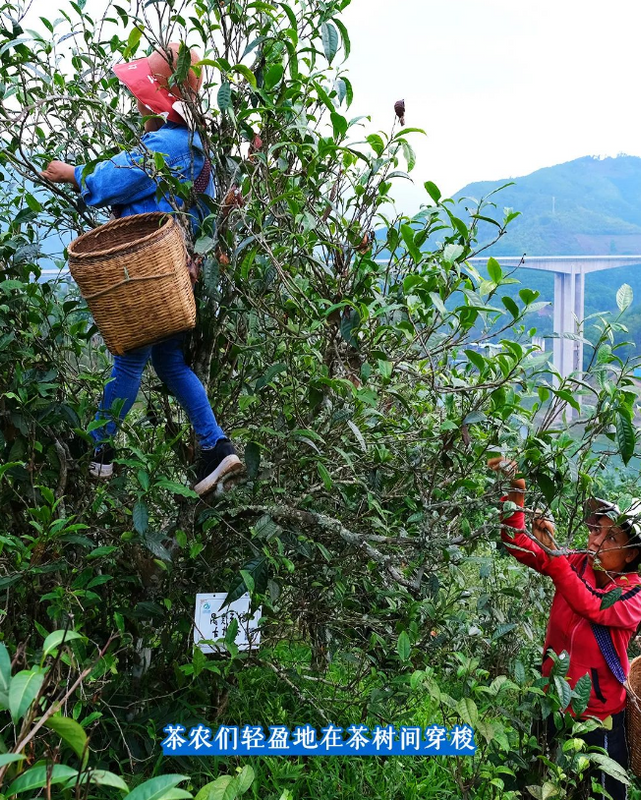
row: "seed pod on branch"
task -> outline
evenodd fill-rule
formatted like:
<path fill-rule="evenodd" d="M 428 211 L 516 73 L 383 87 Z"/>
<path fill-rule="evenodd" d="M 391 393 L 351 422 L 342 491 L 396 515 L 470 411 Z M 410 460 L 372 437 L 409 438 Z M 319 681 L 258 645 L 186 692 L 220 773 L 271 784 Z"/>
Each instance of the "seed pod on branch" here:
<path fill-rule="evenodd" d="M 405 103 L 404 99 L 402 99 L 397 101 L 394 105 L 394 109 L 396 114 L 399 119 L 401 125 L 405 125 Z"/>
<path fill-rule="evenodd" d="M 259 134 L 254 134 L 254 135 L 250 142 L 249 149 L 248 160 L 253 163 L 256 159 L 256 154 L 262 149 L 263 142 Z"/>
<path fill-rule="evenodd" d="M 228 266 L 230 262 L 229 256 L 221 247 L 217 247 L 215 253 L 216 258 L 221 266 Z"/>
<path fill-rule="evenodd" d="M 367 253 L 372 247 L 375 241 L 375 234 L 374 230 L 369 230 L 371 231 L 366 232 L 359 244 L 357 245 L 356 250 L 359 254 L 363 255 Z"/>
<path fill-rule="evenodd" d="M 259 151 L 262 147 L 263 142 L 259 134 L 255 134 L 253 138 L 250 143 L 250 152 L 254 152 Z"/>
<path fill-rule="evenodd" d="M 243 206 L 245 202 L 241 191 L 239 187 L 235 185 L 233 185 L 226 194 L 223 201 L 222 210 L 223 217 L 227 217 L 233 208 L 239 208 Z"/>

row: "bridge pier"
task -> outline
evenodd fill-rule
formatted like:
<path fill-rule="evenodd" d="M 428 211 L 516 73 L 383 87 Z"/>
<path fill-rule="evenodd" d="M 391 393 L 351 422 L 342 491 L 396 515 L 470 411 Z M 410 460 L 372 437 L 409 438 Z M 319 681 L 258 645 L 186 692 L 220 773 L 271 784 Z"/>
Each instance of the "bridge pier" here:
<path fill-rule="evenodd" d="M 566 333 L 574 334 L 583 333 L 581 329 L 584 313 L 585 275 L 588 273 L 622 267 L 636 267 L 641 265 L 641 255 L 603 256 L 543 256 L 522 258 L 518 257 L 497 257 L 503 268 L 528 269 L 555 273 L 554 318 L 554 332 L 559 335 Z M 556 338 L 553 345 L 553 366 L 563 380 L 575 371 L 583 369 L 583 343 L 572 339 Z M 487 263 L 487 257 L 477 257 L 469 260 L 480 265 Z"/>
<path fill-rule="evenodd" d="M 562 378 L 567 378 L 572 372 L 583 369 L 583 343 L 574 339 L 562 337 L 562 333 L 581 334 L 580 327 L 583 317 L 585 286 L 585 275 L 580 263 L 572 263 L 570 272 L 555 272 L 554 316 L 554 331 L 561 336 L 553 340 L 553 363 Z"/>

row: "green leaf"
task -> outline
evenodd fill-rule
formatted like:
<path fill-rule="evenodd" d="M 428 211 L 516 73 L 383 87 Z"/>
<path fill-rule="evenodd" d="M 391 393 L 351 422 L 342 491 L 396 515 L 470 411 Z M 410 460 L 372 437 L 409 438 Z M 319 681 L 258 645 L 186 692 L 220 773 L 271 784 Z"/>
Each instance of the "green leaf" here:
<path fill-rule="evenodd" d="M 8 694 L 11 679 L 11 659 L 8 651 L 4 643 L 0 643 L 0 693 Z"/>
<path fill-rule="evenodd" d="M 585 757 L 591 762 L 595 764 L 604 772 L 629 787 L 630 783 L 627 771 L 611 758 L 605 754 L 597 753 L 584 753 Z"/>
<path fill-rule="evenodd" d="M 29 790 L 44 788 L 48 783 L 52 784 L 56 784 L 64 782 L 78 775 L 78 771 L 70 767 L 61 764 L 49 765 L 45 764 L 31 768 L 18 777 L 9 787 L 6 793 L 8 796 Z"/>
<path fill-rule="evenodd" d="M 253 72 L 245 65 L 240 64 L 233 67 L 233 71 L 240 73 L 248 82 L 251 86 L 255 89 L 257 85 L 255 76 Z"/>
<path fill-rule="evenodd" d="M 144 500 L 138 500 L 135 504 L 133 510 L 133 522 L 135 530 L 140 534 L 144 534 L 148 528 L 148 508 Z"/>
<path fill-rule="evenodd" d="M 24 760 L 27 757 L 21 753 L 5 753 L 0 755 L 0 769 L 10 763 Z"/>
<path fill-rule="evenodd" d="M 589 673 L 586 673 L 578 680 L 574 687 L 574 697 L 572 701 L 572 708 L 577 716 L 581 716 L 586 709 L 590 698 L 592 683 Z"/>
<path fill-rule="evenodd" d="M 9 708 L 14 722 L 20 720 L 26 713 L 38 694 L 45 678 L 45 670 L 35 667 L 30 670 L 24 670 L 17 673 L 12 679 L 9 691 Z"/>
<path fill-rule="evenodd" d="M 243 576 L 243 572 L 253 581 L 255 590 L 258 594 L 263 594 L 266 589 L 269 572 L 267 558 L 261 555 L 256 557 L 246 564 L 240 571 L 239 579 L 237 579 L 228 590 L 224 603 L 219 607 L 222 609 L 238 599 L 248 591 L 247 580 Z"/>
<path fill-rule="evenodd" d="M 276 364 L 272 364 L 260 378 L 256 380 L 255 389 L 257 391 L 265 387 L 279 374 L 287 371 L 287 365 L 284 363 L 278 363 Z"/>
<path fill-rule="evenodd" d="M 350 309 L 344 313 L 341 319 L 340 330 L 343 339 L 354 348 L 358 347 L 358 340 L 355 335 L 355 333 L 359 327 L 361 322 L 360 314 L 354 309 Z"/>
<path fill-rule="evenodd" d="M 284 72 L 283 64 L 274 64 L 269 67 L 265 73 L 264 82 L 265 89 L 268 91 L 272 90 L 282 79 Z"/>
<path fill-rule="evenodd" d="M 218 90 L 217 97 L 217 104 L 220 110 L 223 111 L 227 110 L 231 104 L 231 85 L 227 82 L 223 82 Z"/>
<path fill-rule="evenodd" d="M 177 85 L 179 86 L 186 81 L 191 67 L 191 52 L 184 42 L 180 42 L 178 56 L 173 74 L 170 80 L 170 85 Z"/>
<path fill-rule="evenodd" d="M 554 675 L 553 680 L 561 706 L 562 710 L 566 710 L 569 705 L 572 698 L 572 690 L 567 681 L 562 677 L 558 675 Z"/>
<path fill-rule="evenodd" d="M 479 353 L 475 351 L 471 350 L 465 350 L 464 352 L 467 358 L 482 374 L 485 370 L 487 365 L 484 357 Z"/>
<path fill-rule="evenodd" d="M 245 765 L 235 779 L 238 785 L 238 790 L 241 795 L 248 791 L 254 781 L 255 775 L 253 768 L 249 765 Z"/>
<path fill-rule="evenodd" d="M 377 363 L 378 365 L 378 370 L 380 374 L 384 379 L 388 380 L 391 378 L 393 365 L 392 362 L 386 360 L 378 359 Z"/>
<path fill-rule="evenodd" d="M 422 259 L 422 255 L 419 247 L 416 246 L 415 241 L 414 230 L 408 224 L 403 224 L 400 228 L 401 235 L 412 258 L 416 264 L 420 263 Z"/>
<path fill-rule="evenodd" d="M 339 42 L 339 36 L 336 27 L 330 22 L 324 22 L 321 27 L 321 35 L 324 52 L 327 59 L 330 65 L 337 51 Z"/>
<path fill-rule="evenodd" d="M 93 769 L 83 773 L 80 780 L 80 784 L 88 782 L 103 786 L 109 786 L 128 793 L 129 789 L 122 777 L 106 770 L 97 770 Z M 74 779 L 73 784 L 76 784 Z"/>
<path fill-rule="evenodd" d="M 478 720 L 478 710 L 474 701 L 469 697 L 463 697 L 458 701 L 457 706 L 458 713 L 464 722 L 472 727 L 475 727 Z"/>
<path fill-rule="evenodd" d="M 261 457 L 260 446 L 255 442 L 250 442 L 245 446 L 244 458 L 247 469 L 247 475 L 250 480 L 254 480 L 257 478 L 259 470 Z"/>
<path fill-rule="evenodd" d="M 348 129 L 348 123 L 346 118 L 336 112 L 331 112 L 330 116 L 333 128 L 334 137 L 337 139 L 343 137 L 346 133 Z"/>
<path fill-rule="evenodd" d="M 239 627 L 239 623 L 238 618 L 234 616 L 231 621 L 224 636 L 224 640 L 227 645 L 231 645 L 235 643 L 235 640 L 238 634 Z"/>
<path fill-rule="evenodd" d="M 362 433 L 356 424 L 351 420 L 347 420 L 348 425 L 356 437 L 363 452 L 366 453 L 367 451 L 367 445 L 364 437 Z"/>
<path fill-rule="evenodd" d="M 616 602 L 621 598 L 623 591 L 622 587 L 619 586 L 603 595 L 601 600 L 600 609 L 604 610 L 611 607 Z"/>
<path fill-rule="evenodd" d="M 558 790 L 554 785 L 547 781 L 546 781 L 541 785 L 529 785 L 525 787 L 533 798 L 536 800 L 551 800 L 556 794 L 558 797 Z"/>
<path fill-rule="evenodd" d="M 487 417 L 485 413 L 480 411 L 472 411 L 463 418 L 462 424 L 466 425 L 475 424 L 486 421 Z M 502 625 L 498 625 L 497 631 L 501 629 Z"/>
<path fill-rule="evenodd" d="M 382 154 L 385 148 L 385 144 L 381 136 L 377 134 L 369 134 L 366 139 L 378 157 Z"/>
<path fill-rule="evenodd" d="M 123 54 L 124 58 L 126 59 L 134 52 L 138 45 L 140 41 L 142 35 L 143 29 L 136 26 L 130 32 L 125 50 Z"/>
<path fill-rule="evenodd" d="M 133 789 L 127 797 L 127 800 L 166 800 L 169 792 L 172 789 L 179 783 L 188 780 L 188 776 L 176 774 L 166 774 L 148 780 Z"/>
<path fill-rule="evenodd" d="M 202 787 L 196 796 L 195 800 L 234 800 L 237 796 L 237 783 L 235 778 L 229 775 L 224 775 L 219 777 L 214 781 L 209 783 Z"/>
<path fill-rule="evenodd" d="M 624 283 L 618 290 L 616 294 L 616 302 L 620 312 L 624 312 L 632 303 L 633 299 L 633 290 L 629 285 Z"/>
<path fill-rule="evenodd" d="M 439 294 L 435 292 L 430 292 L 429 296 L 432 301 L 433 305 L 437 308 L 442 317 L 444 318 L 448 316 L 448 312 Z"/>
<path fill-rule="evenodd" d="M 428 181 L 424 183 L 424 187 L 430 196 L 434 203 L 438 204 L 442 195 L 438 187 L 432 181 Z"/>
<path fill-rule="evenodd" d="M 574 395 L 570 391 L 562 389 L 552 389 L 553 393 L 560 399 L 566 402 L 576 410 L 580 412 L 581 408 L 579 403 Z"/>
<path fill-rule="evenodd" d="M 58 714 L 54 714 L 46 721 L 45 725 L 59 735 L 74 751 L 81 760 L 85 753 L 88 741 L 86 732 L 78 722 L 73 719 Z"/>
<path fill-rule="evenodd" d="M 530 306 L 539 296 L 539 292 L 526 288 L 519 290 L 519 295 L 524 304 Z"/>
<path fill-rule="evenodd" d="M 345 60 L 349 57 L 351 49 L 351 45 L 349 36 L 346 28 L 344 24 L 338 19 L 332 20 L 340 32 L 344 51 L 345 51 Z"/>
<path fill-rule="evenodd" d="M 241 569 L 240 574 L 246 587 L 248 592 L 251 594 L 254 592 L 255 587 L 255 583 L 252 575 L 247 570 Z"/>
<path fill-rule="evenodd" d="M 519 315 L 519 310 L 517 305 L 512 298 L 504 295 L 501 299 L 506 308 L 515 320 Z"/>
<path fill-rule="evenodd" d="M 184 497 L 196 499 L 199 497 L 192 489 L 187 486 L 165 478 L 161 478 L 155 482 L 154 487 L 161 488 Z"/>
<path fill-rule="evenodd" d="M 498 261 L 490 256 L 487 267 L 489 276 L 494 283 L 499 284 L 503 276 L 502 270 L 498 262 Z"/>
<path fill-rule="evenodd" d="M 516 660 L 514 664 L 514 674 L 515 680 L 519 687 L 524 687 L 526 680 L 526 675 L 525 668 L 523 664 L 520 660 Z"/>
<path fill-rule="evenodd" d="M 407 171 L 411 172 L 416 164 L 416 156 L 414 151 L 410 144 L 405 141 L 401 141 L 402 150 L 407 163 Z"/>
<path fill-rule="evenodd" d="M 624 464 L 627 464 L 633 456 L 635 447 L 635 433 L 633 425 L 628 414 L 624 411 L 620 410 L 617 414 L 615 422 L 616 426 L 616 436 L 620 454 Z"/>
<path fill-rule="evenodd" d="M 317 465 L 317 470 L 322 480 L 326 490 L 329 491 L 331 490 L 333 484 L 331 476 L 328 470 L 322 463 L 318 462 Z"/>
<path fill-rule="evenodd" d="M 552 502 L 556 493 L 556 486 L 553 480 L 543 473 L 538 473 L 535 478 L 536 482 L 540 489 L 548 504 Z"/>
<path fill-rule="evenodd" d="M 37 212 L 42 212 L 43 208 L 39 201 L 32 195 L 26 192 L 25 196 L 25 200 L 28 206 L 32 211 Z"/>
<path fill-rule="evenodd" d="M 561 654 L 557 655 L 551 651 L 548 652 L 553 659 L 553 666 L 551 672 L 551 676 L 558 675 L 556 676 L 566 677 L 569 670 L 569 655 L 567 651 L 563 650 Z"/>
<path fill-rule="evenodd" d="M 214 239 L 209 236 L 201 236 L 196 242 L 194 246 L 194 250 L 196 254 L 202 255 L 208 253 L 212 251 L 214 247 Z"/>
<path fill-rule="evenodd" d="M 448 243 L 443 250 L 443 260 L 449 263 L 453 263 L 460 258 L 464 250 L 464 248 L 459 244 Z"/>
<path fill-rule="evenodd" d="M 60 629 L 54 631 L 47 636 L 43 644 L 43 659 L 64 642 L 66 644 L 75 639 L 83 638 L 82 634 L 72 630 L 66 630 Z"/>
<path fill-rule="evenodd" d="M 405 662 L 409 661 L 411 650 L 411 646 L 409 637 L 406 631 L 402 631 L 399 636 L 397 642 L 397 651 L 401 661 Z"/>

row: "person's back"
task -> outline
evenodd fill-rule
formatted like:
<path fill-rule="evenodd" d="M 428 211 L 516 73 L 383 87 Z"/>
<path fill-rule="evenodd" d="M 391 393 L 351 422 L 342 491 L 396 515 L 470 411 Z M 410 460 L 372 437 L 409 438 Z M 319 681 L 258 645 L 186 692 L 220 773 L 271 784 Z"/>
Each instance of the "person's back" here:
<path fill-rule="evenodd" d="M 90 174 L 83 177 L 84 166 L 80 165 L 75 167 L 74 175 L 82 197 L 88 205 L 99 207 L 109 206 L 116 209 L 116 217 L 156 211 L 173 212 L 177 206 L 183 209 L 184 201 L 167 190 L 159 196 L 159 182 L 155 175 L 154 153 L 161 154 L 167 171 L 182 183 L 189 182 L 195 186 L 192 195 L 193 203 L 188 210 L 195 232 L 207 210 L 200 196 L 214 197 L 214 188 L 211 166 L 198 133 L 190 130 L 185 124 L 166 122 L 159 129 L 146 132 L 141 138 L 140 146 L 131 151 L 123 151 L 114 157 L 99 163 Z"/>
<path fill-rule="evenodd" d="M 169 54 L 154 52 L 150 56 L 113 68 L 117 75 L 136 97 L 139 111 L 145 119 L 145 132 L 138 147 L 130 151 L 124 150 L 87 170 L 83 165 L 75 166 L 56 161 L 50 163 L 42 176 L 56 183 L 69 183 L 80 193 L 88 205 L 112 208 L 116 216 L 126 216 L 155 211 L 186 212 L 195 230 L 206 211 L 202 197 L 214 195 L 211 165 L 198 134 L 187 126 L 185 99 L 193 101 L 201 85 L 202 75 L 191 69 L 181 89 L 171 84 L 173 69 L 167 58 L 177 64 L 180 46 L 169 45 Z M 118 426 L 135 402 L 146 362 L 151 358 L 155 371 L 186 411 L 192 424 L 201 449 L 201 457 L 194 491 L 201 495 L 222 486 L 242 470 L 242 465 L 231 442 L 217 423 L 203 385 L 184 360 L 182 334 L 115 357 L 111 381 L 106 385 L 102 403 L 95 419 L 104 423 L 90 432 L 96 446 L 88 470 L 93 477 L 107 478 L 112 476 L 115 451 L 112 443 Z M 171 183 L 157 166 L 155 154 L 162 154 L 162 167 L 168 169 L 172 178 L 189 185 L 187 208 L 180 192 L 171 192 Z M 191 51 L 192 64 L 199 61 L 198 55 Z"/>

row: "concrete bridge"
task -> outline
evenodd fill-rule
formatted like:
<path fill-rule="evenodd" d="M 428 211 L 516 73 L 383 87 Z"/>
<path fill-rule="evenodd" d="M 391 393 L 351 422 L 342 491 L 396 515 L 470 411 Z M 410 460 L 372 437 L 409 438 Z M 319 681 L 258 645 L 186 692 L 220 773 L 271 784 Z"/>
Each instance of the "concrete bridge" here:
<path fill-rule="evenodd" d="M 641 255 L 625 255 L 621 256 L 554 256 L 524 257 L 496 257 L 504 270 L 511 269 L 524 269 L 551 272 L 555 274 L 555 288 L 553 308 L 554 316 L 554 332 L 558 334 L 567 333 L 578 334 L 577 320 L 580 324 L 584 316 L 585 275 L 591 272 L 623 267 L 641 266 Z M 583 342 L 561 337 L 553 340 L 553 365 L 562 377 L 567 377 L 571 372 L 582 369 L 583 359 Z M 62 271 L 57 269 L 45 268 L 42 272 L 42 280 L 49 280 L 69 273 L 65 267 Z M 488 257 L 477 257 L 469 260 L 474 264 L 483 266 L 487 264 Z"/>
<path fill-rule="evenodd" d="M 568 333 L 575 334 L 579 333 L 577 324 L 582 322 L 584 314 L 585 275 L 588 273 L 627 266 L 632 267 L 641 265 L 641 255 L 625 255 L 621 256 L 563 256 L 517 257 L 495 257 L 504 270 L 511 268 L 537 270 L 555 273 L 555 285 L 553 309 L 554 315 L 554 332 L 558 334 Z M 553 340 L 553 365 L 562 377 L 567 377 L 571 372 L 582 369 L 583 361 L 583 342 L 561 337 Z M 474 263 L 483 265 L 487 264 L 487 257 L 478 257 L 469 260 Z"/>

